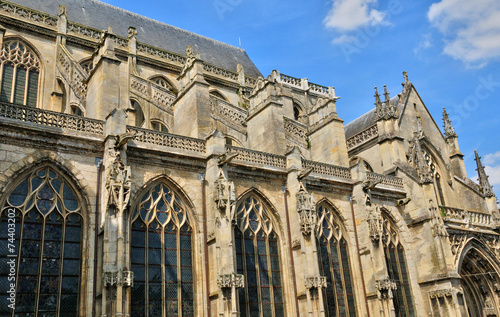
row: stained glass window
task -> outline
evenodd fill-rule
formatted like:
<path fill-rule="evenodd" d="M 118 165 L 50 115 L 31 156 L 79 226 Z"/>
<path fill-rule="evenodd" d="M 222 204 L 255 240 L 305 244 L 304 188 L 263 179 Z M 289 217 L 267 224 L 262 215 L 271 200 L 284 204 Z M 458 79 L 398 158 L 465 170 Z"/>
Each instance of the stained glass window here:
<path fill-rule="evenodd" d="M 135 208 L 132 218 L 131 243 L 131 262 L 134 275 L 134 284 L 132 288 L 131 305 L 132 316 L 154 317 L 159 316 L 174 316 L 189 317 L 194 316 L 194 296 L 193 273 L 192 244 L 192 229 L 189 223 L 185 207 L 175 192 L 163 181 L 152 186 L 142 197 Z"/>
<path fill-rule="evenodd" d="M 242 201 L 237 207 L 237 224 L 234 229 L 235 237 L 235 245 L 237 261 L 237 273 L 245 276 L 245 288 L 239 288 L 239 303 L 240 317 L 261 317 L 265 316 L 280 317 L 285 316 L 279 249 L 278 237 L 268 216 L 267 212 L 260 199 L 256 195 L 251 195 Z"/>
<path fill-rule="evenodd" d="M 325 315 L 329 317 L 338 316 L 356 316 L 356 308 L 351 275 L 347 242 L 342 233 L 331 208 L 321 204 L 318 208 L 318 224 L 317 229 L 318 255 L 320 266 L 321 275 L 326 277 L 327 283 L 326 289 L 323 289 L 323 300 L 325 308 Z"/>
<path fill-rule="evenodd" d="M 404 250 L 404 249 L 399 240 L 399 236 L 395 226 L 391 221 L 386 218 L 384 220 L 384 230 L 383 241 L 385 257 L 389 278 L 395 282 L 397 287 L 396 291 L 394 293 L 393 302 L 396 314 L 396 316 L 407 317 L 411 317 L 416 316 L 412 296 Z"/>
<path fill-rule="evenodd" d="M 0 101 L 14 103 L 22 105 L 26 105 L 35 107 L 37 99 L 40 68 L 40 64 L 39 59 L 31 49 L 19 40 L 7 40 L 2 46 L 0 54 L 0 71 L 2 75 L 0 77 L 1 81 L 0 88 Z"/>
<path fill-rule="evenodd" d="M 8 228 L 15 210 L 15 248 L 17 256 L 16 261 L 18 267 L 16 273 L 16 305 L 15 314 L 4 302 L 0 302 L 0 316 L 77 316 L 81 269 L 81 248 L 83 219 L 81 213 L 82 207 L 74 191 L 65 179 L 58 173 L 50 167 L 42 167 L 37 169 L 18 184 L 8 197 L 1 209 L 0 216 L 0 292 L 0 299 L 4 301 L 8 296 L 6 285 L 8 274 L 6 262 L 13 259 L 7 256 L 11 253 L 5 247 L 9 241 Z"/>

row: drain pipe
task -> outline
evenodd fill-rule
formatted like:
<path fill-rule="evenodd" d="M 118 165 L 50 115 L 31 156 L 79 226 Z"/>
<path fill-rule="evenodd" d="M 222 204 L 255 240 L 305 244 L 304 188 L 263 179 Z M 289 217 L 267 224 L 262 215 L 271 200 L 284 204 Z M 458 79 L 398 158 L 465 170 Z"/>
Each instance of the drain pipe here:
<path fill-rule="evenodd" d="M 99 223 L 100 199 L 101 177 L 103 164 L 103 160 L 97 157 L 95 161 L 97 166 L 97 177 L 96 196 L 95 219 L 94 256 L 93 288 L 92 307 L 92 316 L 96 317 L 96 309 L 97 277 L 97 270 L 98 254 L 97 256 L 98 248 L 98 239 Z"/>
<path fill-rule="evenodd" d="M 287 190 L 285 186 L 282 186 L 282 191 L 284 196 L 284 200 L 286 217 L 288 232 L 287 230 L 288 240 L 290 244 L 289 250 L 291 262 L 291 267 L 293 283 L 294 290 L 295 296 L 296 309 L 297 317 L 299 316 L 299 306 L 297 296 L 297 283 L 296 279 L 294 261 L 292 247 L 291 242 L 292 244 L 290 226 L 289 213 L 287 197 Z"/>
<path fill-rule="evenodd" d="M 208 256 L 207 233 L 207 213 L 206 206 L 205 181 L 205 173 L 199 173 L 199 179 L 201 184 L 202 200 L 203 225 L 203 239 L 204 251 L 205 255 L 204 260 L 205 273 L 206 277 L 205 279 L 206 289 L 207 294 L 206 295 L 207 310 L 208 316 L 211 316 L 210 302 L 209 285 L 209 278 L 208 273 L 209 275 L 208 264 Z"/>
<path fill-rule="evenodd" d="M 361 278 L 363 286 L 363 289 L 365 300 L 367 317 L 370 317 L 370 312 L 368 303 L 367 298 L 366 286 L 364 276 L 362 264 L 361 259 L 359 243 L 358 235 L 354 209 L 353 204 L 353 198 L 352 196 L 348 196 L 350 203 L 354 228 L 354 232 L 356 243 L 358 259 L 360 267 Z"/>

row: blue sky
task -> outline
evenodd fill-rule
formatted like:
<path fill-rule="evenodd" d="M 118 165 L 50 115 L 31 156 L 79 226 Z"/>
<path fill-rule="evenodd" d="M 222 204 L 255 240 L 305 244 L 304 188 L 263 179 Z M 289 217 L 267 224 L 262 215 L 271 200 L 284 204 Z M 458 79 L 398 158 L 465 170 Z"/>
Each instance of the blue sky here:
<path fill-rule="evenodd" d="M 123 0 L 105 0 L 105 2 L 214 39 L 244 48 L 265 77 L 275 68 L 285 74 L 302 78 L 306 77 L 313 83 L 336 87 L 336 94 L 342 97 L 337 103 L 339 116 L 347 123 L 374 107 L 373 87 L 387 85 L 391 96 L 401 92 L 402 71 L 406 70 L 426 105 L 438 124 L 442 125 L 442 106 L 447 108 L 459 137 L 459 144 L 465 160 L 469 177 L 475 177 L 474 148 L 479 151 L 498 197 L 500 193 L 500 143 L 498 138 L 500 121 L 500 0 L 446 0 L 424 1 L 386 0 L 285 1 L 269 0 L 222 0 L 192 1 L 142 0 L 139 6 L 137 1 Z"/>

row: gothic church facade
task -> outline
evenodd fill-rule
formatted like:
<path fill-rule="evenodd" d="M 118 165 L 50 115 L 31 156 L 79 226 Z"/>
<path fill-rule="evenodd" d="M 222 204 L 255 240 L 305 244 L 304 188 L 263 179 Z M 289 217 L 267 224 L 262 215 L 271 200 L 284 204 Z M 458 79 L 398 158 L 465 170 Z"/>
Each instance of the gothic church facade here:
<path fill-rule="evenodd" d="M 456 135 L 445 109 L 443 113 L 444 133 L 438 127 L 405 71 L 402 91 L 392 98 L 385 88 L 382 98 L 376 90 L 374 109 L 345 126 L 337 114 L 336 90 L 274 71 L 265 79 L 243 50 L 92 0 L 0 1 L 0 316 L 156 316 L 267 317 L 310 316 L 500 316 L 500 219 L 496 199 L 477 153 L 476 158 L 480 185 L 469 180 Z"/>

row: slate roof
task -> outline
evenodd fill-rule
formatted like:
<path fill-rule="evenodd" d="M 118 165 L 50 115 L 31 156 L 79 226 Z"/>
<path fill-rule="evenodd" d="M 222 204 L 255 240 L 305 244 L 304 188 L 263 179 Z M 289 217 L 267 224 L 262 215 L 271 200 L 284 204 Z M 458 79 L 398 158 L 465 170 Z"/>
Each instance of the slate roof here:
<path fill-rule="evenodd" d="M 353 136 L 376 124 L 377 121 L 376 110 L 375 108 L 357 118 L 344 126 L 346 140 Z M 390 101 L 391 105 L 398 105 L 398 106 L 397 110 L 400 115 L 404 106 L 399 104 L 399 95 L 398 95 L 391 98 Z"/>
<path fill-rule="evenodd" d="M 99 29 L 107 29 L 111 25 L 115 34 L 126 37 L 130 26 L 136 27 L 138 33 L 137 40 L 143 43 L 185 56 L 188 44 L 194 48 L 194 52 L 200 54 L 200 58 L 206 62 L 235 72 L 238 64 L 242 64 L 246 75 L 253 77 L 261 76 L 260 72 L 250 59 L 245 50 L 157 21 L 117 7 L 95 0 L 9 0 L 15 3 L 30 8 L 52 15 L 57 16 L 59 5 L 64 5 L 67 9 L 68 20 Z"/>

